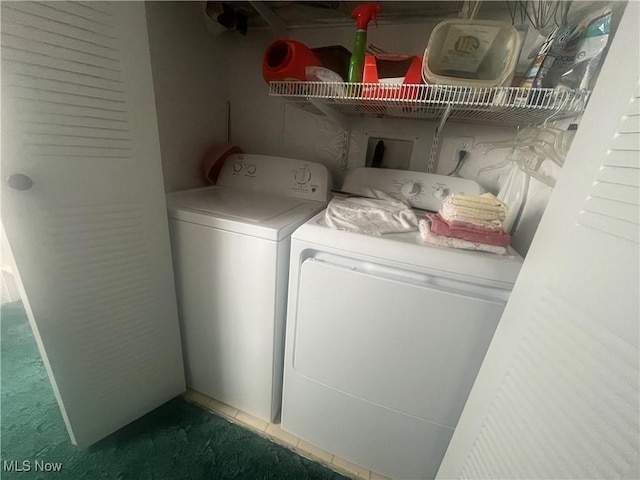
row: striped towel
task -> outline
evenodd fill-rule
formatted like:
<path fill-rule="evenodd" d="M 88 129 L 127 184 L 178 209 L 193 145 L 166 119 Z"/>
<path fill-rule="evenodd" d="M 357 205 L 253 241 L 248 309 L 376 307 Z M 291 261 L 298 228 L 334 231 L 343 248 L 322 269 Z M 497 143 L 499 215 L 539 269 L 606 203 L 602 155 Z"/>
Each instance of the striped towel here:
<path fill-rule="evenodd" d="M 458 194 L 449 195 L 444 201 L 440 213 L 443 219 L 452 222 L 464 222 L 486 227 L 501 228 L 506 218 L 507 206 L 491 193 L 486 193 L 479 196 L 474 196 Z"/>
<path fill-rule="evenodd" d="M 488 192 L 479 196 L 477 195 L 451 194 L 442 202 L 444 203 L 462 207 L 484 209 L 494 211 L 501 211 L 506 212 L 507 208 L 505 204 L 491 193 Z"/>

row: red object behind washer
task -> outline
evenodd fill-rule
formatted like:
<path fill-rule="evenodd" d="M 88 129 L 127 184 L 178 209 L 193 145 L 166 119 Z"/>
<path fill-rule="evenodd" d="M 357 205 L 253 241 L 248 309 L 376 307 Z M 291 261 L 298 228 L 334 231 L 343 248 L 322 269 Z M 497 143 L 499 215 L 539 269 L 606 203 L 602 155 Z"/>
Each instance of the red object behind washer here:
<path fill-rule="evenodd" d="M 204 176 L 208 183 L 215 185 L 220 171 L 227 157 L 236 153 L 245 153 L 239 146 L 227 143 L 223 143 L 221 144 L 216 144 L 210 147 L 203 156 L 202 165 Z"/>

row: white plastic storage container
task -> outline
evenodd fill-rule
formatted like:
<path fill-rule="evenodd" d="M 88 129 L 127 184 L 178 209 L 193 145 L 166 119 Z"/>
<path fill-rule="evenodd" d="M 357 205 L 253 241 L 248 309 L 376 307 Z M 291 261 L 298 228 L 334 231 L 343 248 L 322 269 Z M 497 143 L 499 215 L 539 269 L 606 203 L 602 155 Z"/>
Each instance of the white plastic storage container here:
<path fill-rule="evenodd" d="M 423 79 L 428 84 L 437 84 L 476 87 L 486 87 L 509 86 L 515 70 L 521 46 L 520 39 L 515 28 L 508 23 L 493 21 L 453 19 L 441 22 L 433 30 L 426 49 L 423 61 Z"/>

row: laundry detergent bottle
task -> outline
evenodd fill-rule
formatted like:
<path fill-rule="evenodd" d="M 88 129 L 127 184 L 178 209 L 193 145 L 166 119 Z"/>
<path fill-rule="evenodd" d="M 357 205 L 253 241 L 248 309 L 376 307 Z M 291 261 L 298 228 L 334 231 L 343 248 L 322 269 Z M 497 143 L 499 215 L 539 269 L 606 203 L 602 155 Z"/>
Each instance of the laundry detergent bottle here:
<path fill-rule="evenodd" d="M 372 19 L 377 27 L 377 21 L 376 14 L 380 12 L 380 5 L 374 4 L 364 4 L 358 6 L 352 13 L 351 18 L 357 21 L 357 27 L 354 48 L 350 60 L 348 75 L 348 81 L 352 83 L 357 83 L 362 82 L 367 40 L 367 32 L 368 24 Z"/>
<path fill-rule="evenodd" d="M 310 48 L 299 42 L 292 40 L 277 40 L 268 47 L 263 58 L 263 77 L 267 83 L 274 81 L 306 81 L 306 67 L 313 66 L 321 67 L 323 65 L 314 54 Z"/>

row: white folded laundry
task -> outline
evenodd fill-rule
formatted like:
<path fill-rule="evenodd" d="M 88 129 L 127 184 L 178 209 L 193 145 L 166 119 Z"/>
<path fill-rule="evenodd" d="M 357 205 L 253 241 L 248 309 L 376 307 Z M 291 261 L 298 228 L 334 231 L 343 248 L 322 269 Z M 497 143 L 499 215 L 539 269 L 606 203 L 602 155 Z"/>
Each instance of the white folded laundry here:
<path fill-rule="evenodd" d="M 507 207 L 503 202 L 498 199 L 491 193 L 486 193 L 479 196 L 457 194 L 453 194 L 444 199 L 440 213 L 443 218 L 448 221 L 465 222 L 477 225 L 491 227 L 502 227 L 506 217 Z"/>
<path fill-rule="evenodd" d="M 488 192 L 481 195 L 475 195 L 453 194 L 449 195 L 443 202 L 444 204 L 448 204 L 470 208 L 476 208 L 486 210 L 496 210 L 506 212 L 507 208 L 505 204 L 490 192 Z"/>
<path fill-rule="evenodd" d="M 491 212 L 447 204 L 443 204 L 440 213 L 445 220 L 472 223 L 478 225 L 494 227 L 501 227 L 505 218 L 505 212 Z"/>
<path fill-rule="evenodd" d="M 372 189 L 372 193 L 376 198 L 349 197 L 345 198 L 334 198 L 329 203 L 325 213 L 325 222 L 330 228 L 372 235 L 379 235 L 389 233 L 413 231 L 417 229 L 418 221 L 417 217 L 407 204 L 393 198 L 383 192 Z"/>

